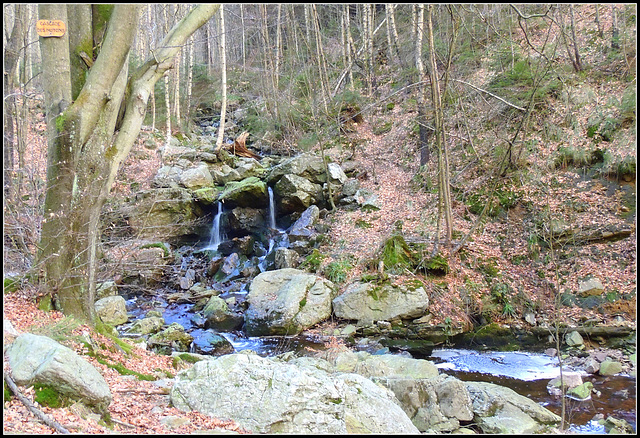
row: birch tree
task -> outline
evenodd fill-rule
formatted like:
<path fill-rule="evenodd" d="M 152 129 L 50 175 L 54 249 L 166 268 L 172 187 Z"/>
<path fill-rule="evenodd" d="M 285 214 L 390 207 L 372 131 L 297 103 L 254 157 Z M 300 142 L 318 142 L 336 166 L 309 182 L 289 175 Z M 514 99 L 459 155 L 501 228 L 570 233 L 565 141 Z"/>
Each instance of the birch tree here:
<path fill-rule="evenodd" d="M 173 59 L 189 36 L 205 23 L 217 12 L 219 5 L 202 4 L 196 7 L 171 29 L 150 57 L 130 77 L 128 70 L 129 53 L 138 24 L 138 4 L 118 4 L 114 6 L 96 5 L 100 13 L 94 13 L 92 26 L 94 38 L 99 25 L 105 29 L 95 61 L 89 69 L 77 98 L 73 101 L 69 59 L 77 53 L 75 47 L 69 47 L 69 37 L 41 38 L 48 142 L 47 184 L 42 229 L 34 272 L 42 289 L 64 313 L 90 323 L 95 322 L 94 306 L 100 212 L 108 196 L 121 163 L 129 153 L 139 133 L 153 86 L 173 64 Z M 40 4 L 39 10 L 40 19 L 67 21 L 67 6 L 58 4 Z M 122 121 L 116 126 L 121 105 L 123 109 Z M 66 34 L 78 31 L 70 28 Z"/>
<path fill-rule="evenodd" d="M 222 96 L 219 128 L 215 151 L 219 151 L 222 147 L 224 138 L 224 131 L 226 119 L 227 94 L 226 57 L 225 23 L 224 16 L 224 4 L 221 4 L 220 9 L 220 25 L 221 33 L 220 44 L 221 66 L 221 90 Z"/>

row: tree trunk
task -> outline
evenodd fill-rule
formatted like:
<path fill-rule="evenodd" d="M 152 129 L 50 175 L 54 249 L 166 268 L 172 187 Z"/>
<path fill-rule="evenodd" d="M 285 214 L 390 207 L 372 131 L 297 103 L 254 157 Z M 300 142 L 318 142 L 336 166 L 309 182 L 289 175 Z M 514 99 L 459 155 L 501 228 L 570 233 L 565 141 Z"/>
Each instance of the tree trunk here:
<path fill-rule="evenodd" d="M 427 128 L 427 111 L 426 107 L 427 97 L 427 91 L 426 87 L 421 87 L 418 96 L 418 116 L 419 136 L 420 166 L 422 167 L 427 165 L 430 159 L 430 148 L 429 143 L 432 132 Z M 422 57 L 424 13 L 424 4 L 418 4 L 414 9 L 415 14 L 413 20 L 415 24 L 416 34 L 414 53 L 415 64 L 418 71 L 418 80 L 425 80 L 426 78 Z"/>
<path fill-rule="evenodd" d="M 451 242 L 452 228 L 452 222 L 450 182 L 447 148 L 444 127 L 444 121 L 439 84 L 439 79 L 435 55 L 435 48 L 433 34 L 432 15 L 433 5 L 429 4 L 427 8 L 427 29 L 429 41 L 429 61 L 430 65 L 429 72 L 434 110 L 435 126 L 435 139 L 438 150 L 439 178 L 439 190 L 444 214 L 446 231 L 445 238 L 446 243 Z"/>
<path fill-rule="evenodd" d="M 41 236 L 36 266 L 42 290 L 54 297 L 57 308 L 83 321 L 95 322 L 94 303 L 100 211 L 108 196 L 119 167 L 137 138 L 153 86 L 171 66 L 173 58 L 189 36 L 217 11 L 219 5 L 201 5 L 196 8 L 171 30 L 151 57 L 127 80 L 129 52 L 137 26 L 138 5 L 118 4 L 113 8 L 98 55 L 78 97 L 72 105 L 68 38 L 41 38 L 46 110 L 49 133 L 47 187 Z M 40 5 L 40 18 L 67 20 L 66 7 L 57 5 Z M 120 129 L 115 133 L 116 122 L 126 87 L 129 91 Z"/>
<path fill-rule="evenodd" d="M 604 35 L 602 25 L 600 19 L 599 9 L 599 5 L 595 3 L 595 22 L 597 27 L 597 31 L 598 35 L 600 38 L 604 38 Z"/>
<path fill-rule="evenodd" d="M 280 69 L 281 51 L 282 50 L 281 43 L 281 18 L 282 4 L 278 3 L 277 10 L 276 36 L 276 46 L 274 74 L 274 91 L 278 94 L 279 84 Z"/>
<path fill-rule="evenodd" d="M 617 9 L 615 4 L 611 4 L 612 16 L 612 31 L 611 44 L 611 48 L 618 51 L 620 47 L 619 42 L 619 32 L 618 28 Z"/>
<path fill-rule="evenodd" d="M 17 108 L 15 99 L 17 70 L 20 52 L 23 45 L 26 26 L 27 5 L 23 4 L 15 4 L 14 24 L 11 34 L 4 49 L 4 73 L 3 90 L 4 94 L 3 105 L 3 123 L 4 131 L 3 154 L 4 175 L 5 192 L 11 184 L 14 167 L 14 152 L 17 139 L 17 134 L 15 125 L 16 121 Z"/>
<path fill-rule="evenodd" d="M 221 36 L 220 43 L 221 65 L 221 71 L 222 83 L 221 87 L 222 97 L 220 119 L 218 137 L 216 143 L 215 151 L 217 152 L 222 148 L 224 137 L 224 131 L 226 120 L 227 93 L 226 62 L 226 48 L 225 31 L 224 8 L 224 4 L 221 4 L 220 9 L 220 20 Z"/>

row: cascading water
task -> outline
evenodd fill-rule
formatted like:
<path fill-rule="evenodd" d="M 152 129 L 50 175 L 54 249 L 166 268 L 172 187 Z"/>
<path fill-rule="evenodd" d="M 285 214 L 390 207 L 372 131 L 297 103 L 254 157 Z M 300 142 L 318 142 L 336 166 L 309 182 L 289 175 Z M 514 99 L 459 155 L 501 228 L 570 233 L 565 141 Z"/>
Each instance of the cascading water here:
<path fill-rule="evenodd" d="M 213 250 L 217 250 L 219 245 L 225 238 L 224 234 L 222 233 L 221 226 L 221 219 L 223 212 L 223 207 L 221 202 L 218 202 L 218 210 L 213 222 L 209 244 L 205 249 Z"/>
<path fill-rule="evenodd" d="M 269 227 L 274 230 L 278 229 L 277 228 L 276 224 L 275 207 L 274 196 L 273 191 L 271 187 L 268 187 L 269 203 Z"/>

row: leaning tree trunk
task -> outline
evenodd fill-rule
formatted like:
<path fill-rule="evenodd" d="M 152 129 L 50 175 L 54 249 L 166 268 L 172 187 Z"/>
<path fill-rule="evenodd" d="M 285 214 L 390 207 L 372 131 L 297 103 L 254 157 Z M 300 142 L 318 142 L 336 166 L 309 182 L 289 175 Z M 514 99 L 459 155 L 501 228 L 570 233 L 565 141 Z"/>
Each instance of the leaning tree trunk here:
<path fill-rule="evenodd" d="M 36 266 L 43 291 L 54 297 L 57 308 L 84 321 L 94 322 L 95 277 L 97 261 L 96 249 L 99 235 L 99 217 L 120 165 L 131 149 L 139 133 L 153 86 L 172 65 L 173 58 L 189 36 L 207 21 L 217 10 L 219 5 L 201 5 L 193 10 L 171 30 L 151 57 L 127 80 L 128 56 L 137 25 L 138 6 L 119 4 L 113 8 L 100 51 L 76 100 L 71 104 L 70 64 L 68 38 L 43 38 L 42 48 L 49 149 L 48 154 L 47 188 L 40 244 Z M 66 20 L 66 7 L 57 5 L 40 5 L 40 18 Z M 116 133 L 116 128 L 121 102 L 125 108 Z"/>

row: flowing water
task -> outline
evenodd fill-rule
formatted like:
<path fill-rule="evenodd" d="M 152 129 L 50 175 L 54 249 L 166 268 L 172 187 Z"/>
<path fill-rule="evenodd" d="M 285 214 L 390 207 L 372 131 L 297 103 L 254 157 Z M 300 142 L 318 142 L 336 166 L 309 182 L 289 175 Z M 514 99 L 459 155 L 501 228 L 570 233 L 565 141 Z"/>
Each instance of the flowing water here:
<path fill-rule="evenodd" d="M 277 230 L 276 219 L 275 204 L 273 191 L 271 187 L 268 187 L 269 205 L 269 210 L 268 208 L 269 216 L 269 227 L 274 230 Z"/>
<path fill-rule="evenodd" d="M 218 208 L 217 213 L 214 218 L 209 242 L 208 246 L 205 249 L 216 251 L 219 245 L 225 238 L 224 234 L 221 228 L 221 220 L 223 212 L 223 207 L 222 202 L 218 202 L 217 206 Z"/>

